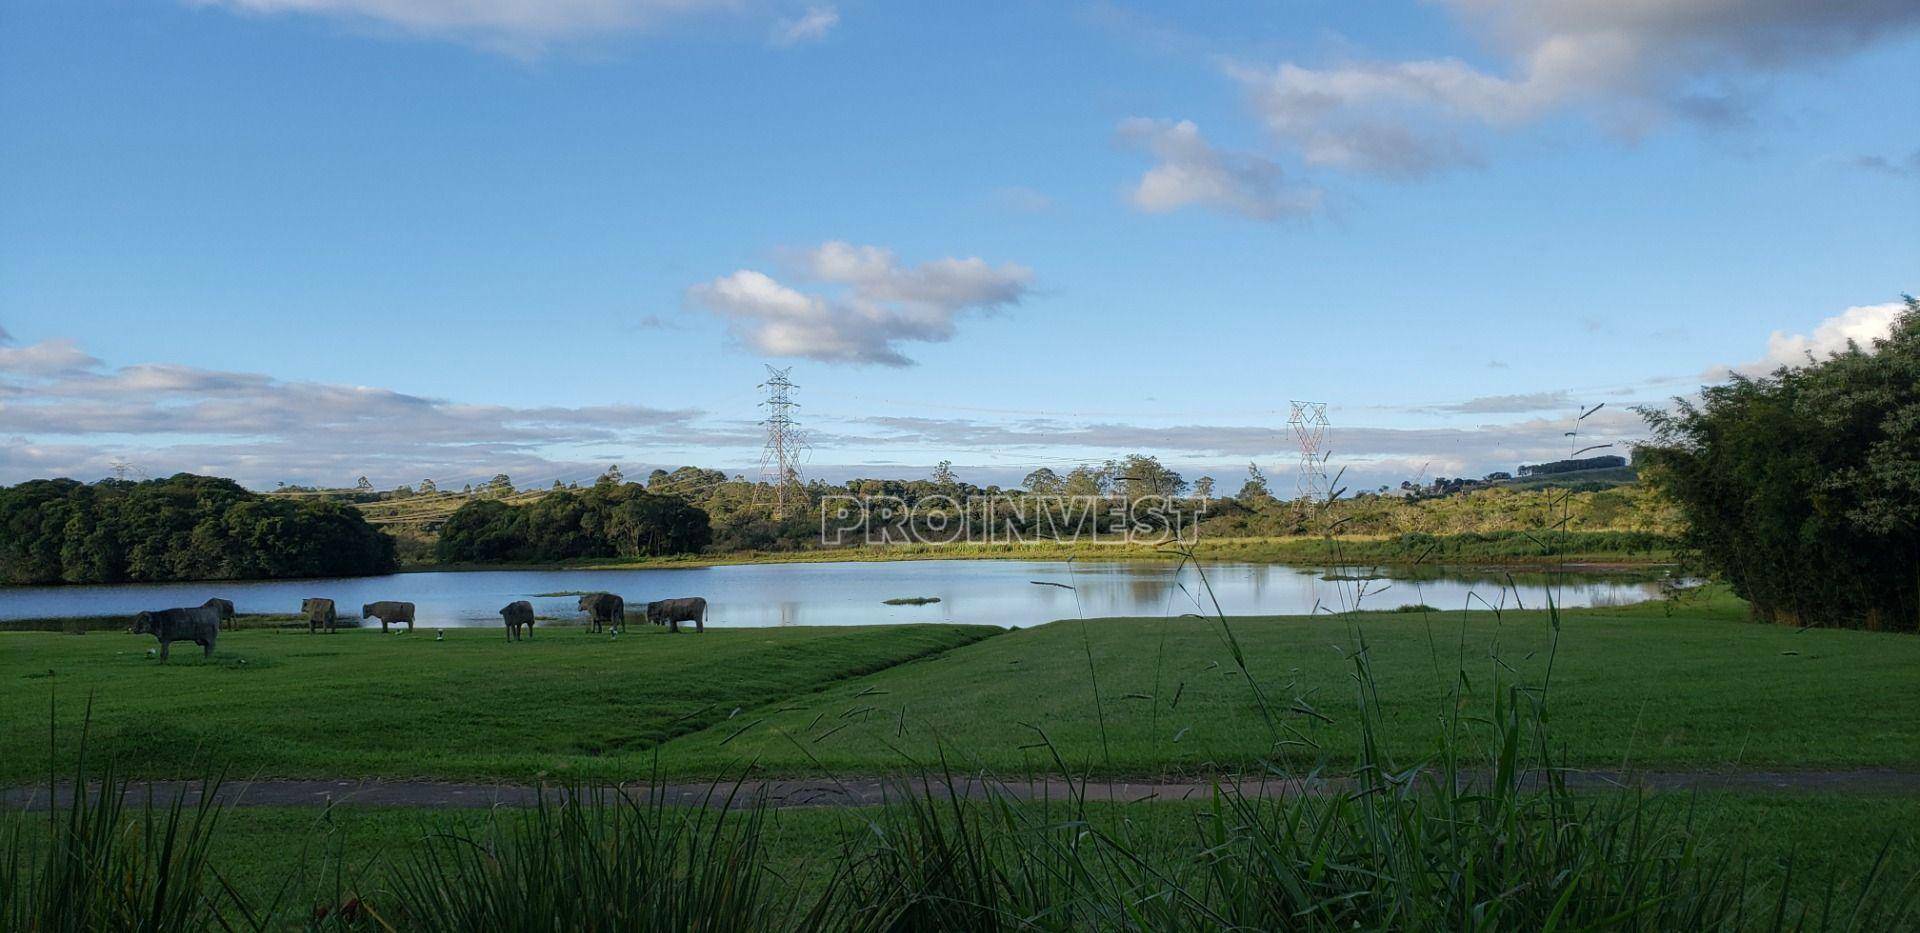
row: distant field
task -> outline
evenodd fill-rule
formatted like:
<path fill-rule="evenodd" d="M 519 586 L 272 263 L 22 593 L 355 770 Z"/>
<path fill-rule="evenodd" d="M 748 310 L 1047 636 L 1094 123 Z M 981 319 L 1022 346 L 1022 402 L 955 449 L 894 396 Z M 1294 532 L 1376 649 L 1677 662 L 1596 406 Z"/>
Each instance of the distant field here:
<path fill-rule="evenodd" d="M 240 630 L 222 636 L 215 658 L 206 661 L 192 645 L 177 645 L 169 664 L 148 658 L 154 639 L 111 630 L 81 635 L 29 632 L 0 632 L 0 782 L 33 782 L 47 775 L 49 700 L 56 699 L 60 753 L 69 765 L 88 703 L 92 705 L 92 748 L 138 776 L 200 776 L 219 766 L 236 776 L 567 776 L 611 763 L 624 776 L 646 772 L 653 747 L 667 737 L 727 722 L 735 711 L 807 694 L 834 682 L 969 643 L 999 631 L 989 627 L 946 625 L 724 630 L 674 636 L 645 625 L 617 638 L 542 624 L 530 641 L 508 644 L 499 629 L 449 630 L 443 642 L 426 632 L 382 635 L 377 628 L 309 636 L 304 630 Z"/>

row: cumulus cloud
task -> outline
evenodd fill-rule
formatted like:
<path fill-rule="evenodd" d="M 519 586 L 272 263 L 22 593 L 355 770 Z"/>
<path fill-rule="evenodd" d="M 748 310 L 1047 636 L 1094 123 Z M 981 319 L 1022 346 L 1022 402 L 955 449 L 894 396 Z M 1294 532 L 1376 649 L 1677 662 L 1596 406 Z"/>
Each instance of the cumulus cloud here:
<path fill-rule="evenodd" d="M 1278 164 L 1254 154 L 1219 150 L 1208 143 L 1192 121 L 1173 121 L 1134 117 L 1120 122 L 1116 138 L 1125 146 L 1148 153 L 1157 161 L 1129 191 L 1129 199 L 1137 209 L 1150 213 L 1164 213 L 1195 205 L 1263 221 L 1310 215 L 1321 205 L 1321 192 L 1316 188 L 1290 186 Z"/>
<path fill-rule="evenodd" d="M 822 40 L 840 23 L 840 14 L 834 6 L 811 6 L 799 17 L 783 20 L 776 25 L 771 41 L 778 46 L 791 46 Z"/>
<path fill-rule="evenodd" d="M 535 53 L 554 41 L 653 28 L 675 18 L 739 8 L 738 0 L 184 0 L 192 6 L 221 8 L 252 15 L 291 14 L 321 16 L 380 24 L 418 35 L 462 39 L 514 53 Z"/>
<path fill-rule="evenodd" d="M 47 475 L 101 476 L 116 456 L 131 456 L 156 475 L 182 470 L 215 472 L 261 486 L 277 481 L 341 482 L 363 473 L 395 483 L 432 475 L 445 479 L 513 470 L 552 477 L 575 465 L 562 451 L 595 445 L 630 452 L 635 447 L 754 446 L 760 439 L 750 426 L 706 425 L 699 412 L 625 404 L 525 407 L 474 404 L 407 394 L 383 388 L 282 380 L 264 374 L 211 370 L 158 362 L 110 368 L 66 340 L 0 350 L 0 436 L 9 439 L 0 461 L 0 483 Z"/>
<path fill-rule="evenodd" d="M 1746 120 L 1749 78 L 1839 58 L 1890 36 L 1920 28 L 1920 5 L 1907 0 L 1669 0 L 1441 0 L 1473 33 L 1484 39 L 1506 66 L 1495 72 L 1455 58 L 1392 61 L 1355 61 L 1317 68 L 1287 62 L 1269 67 L 1232 66 L 1229 72 L 1244 83 L 1269 130 L 1311 165 L 1386 175 L 1415 176 L 1474 160 L 1468 128 L 1512 128 L 1570 108 L 1589 112 L 1613 130 L 1631 137 L 1673 119 L 1725 123 Z"/>
<path fill-rule="evenodd" d="M 908 267 L 888 249 L 831 241 L 798 256 L 797 273 L 826 291 L 800 291 L 756 270 L 743 269 L 688 289 L 688 302 L 725 320 L 731 337 L 756 352 L 770 356 L 805 358 L 823 362 L 906 366 L 914 363 L 898 346 L 910 342 L 945 342 L 953 337 L 960 317 L 1016 304 L 1025 296 L 1032 278 L 1031 269 L 1015 264 L 991 265 L 979 258 L 946 258 Z"/>
<path fill-rule="evenodd" d="M 1905 307 L 1901 302 L 1851 307 L 1820 322 L 1809 335 L 1776 330 L 1769 336 L 1765 357 L 1742 365 L 1708 371 L 1709 378 L 1718 379 L 1735 372 L 1750 375 L 1761 375 L 1783 366 L 1805 365 L 1810 359 L 1818 360 L 1846 350 L 1851 343 L 1870 350 L 1874 341 L 1889 336 L 1894 321 Z"/>

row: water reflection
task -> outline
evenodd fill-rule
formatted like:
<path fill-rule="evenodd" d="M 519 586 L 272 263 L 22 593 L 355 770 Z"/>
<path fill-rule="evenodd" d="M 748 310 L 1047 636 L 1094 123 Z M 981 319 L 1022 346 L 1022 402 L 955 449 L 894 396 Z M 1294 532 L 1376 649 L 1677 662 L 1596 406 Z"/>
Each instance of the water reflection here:
<path fill-rule="evenodd" d="M 1209 563 L 1203 567 L 1212 598 L 1203 589 L 1198 568 L 1166 562 L 1061 562 L 976 560 L 754 565 L 685 569 L 590 571 L 581 570 L 436 572 L 342 579 L 237 583 L 0 588 L 0 619 L 128 615 L 143 609 L 199 604 L 214 594 L 232 599 L 243 613 L 294 613 L 302 597 L 327 596 L 353 615 L 361 604 L 384 598 L 414 601 L 421 626 L 499 625 L 498 608 L 515 599 L 529 599 L 542 617 L 575 619 L 577 592 L 606 590 L 625 596 L 635 617 L 646 600 L 697 595 L 708 597 L 710 626 L 838 625 L 949 621 L 1023 626 L 1076 616 L 1163 616 L 1213 611 L 1213 598 L 1228 615 L 1307 613 L 1351 608 L 1388 609 L 1413 603 L 1453 610 L 1471 605 L 1542 607 L 1548 586 L 1559 587 L 1554 598 L 1563 606 L 1618 605 L 1658 596 L 1659 575 L 1464 572 L 1440 568 L 1322 570 L 1263 564 Z M 939 603 L 884 606 L 884 599 L 935 596 Z"/>

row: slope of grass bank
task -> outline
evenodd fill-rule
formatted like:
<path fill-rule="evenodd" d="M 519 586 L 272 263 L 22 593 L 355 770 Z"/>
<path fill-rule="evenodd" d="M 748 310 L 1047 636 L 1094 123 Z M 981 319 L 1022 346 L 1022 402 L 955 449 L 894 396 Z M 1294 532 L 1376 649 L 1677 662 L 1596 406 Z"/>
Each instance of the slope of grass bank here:
<path fill-rule="evenodd" d="M 376 628 L 313 636 L 301 631 L 241 630 L 224 634 L 212 660 L 181 644 L 165 665 L 147 655 L 155 640 L 118 631 L 75 634 L 0 632 L 0 782 L 31 782 L 46 775 L 50 700 L 58 728 L 57 752 L 69 761 L 87 705 L 92 704 L 92 747 L 131 775 L 198 777 L 212 763 L 244 776 L 492 776 L 526 778 L 601 770 L 630 776 L 645 772 L 652 748 L 665 738 L 726 722 L 735 713 L 984 638 L 999 629 L 956 625 L 718 630 L 674 636 L 644 625 L 616 638 L 542 624 L 531 640 L 507 644 L 500 629 L 447 630 L 444 642 L 425 632 L 383 635 Z"/>
<path fill-rule="evenodd" d="M 1345 618 L 1242 618 L 1228 623 L 1261 694 L 1255 695 L 1218 621 L 1142 619 L 1064 621 L 1011 633 L 923 664 L 856 679 L 789 707 L 742 714 L 764 722 L 737 736 L 720 729 L 680 737 L 662 747 L 662 761 L 680 773 L 711 773 L 749 759 L 774 772 L 873 773 L 931 757 L 941 745 L 962 764 L 1006 774 L 1053 768 L 1043 737 L 1076 769 L 1126 777 L 1250 767 L 1269 757 L 1300 767 L 1351 761 L 1357 727 L 1350 653 L 1363 637 L 1374 669 L 1382 747 L 1404 761 L 1429 753 L 1456 677 L 1463 681 L 1467 717 L 1486 715 L 1499 683 L 1541 688 L 1551 671 L 1550 717 L 1557 756 L 1579 765 L 1684 769 L 1763 767 L 1801 768 L 1920 765 L 1920 721 L 1914 718 L 1913 685 L 1920 682 L 1920 639 L 1895 634 L 1774 627 L 1743 622 L 1743 605 L 1724 597 L 1676 606 L 1661 604 L 1565 611 L 1557 654 L 1544 612 L 1379 613 Z M 1269 714 L 1288 743 L 1270 741 Z"/>

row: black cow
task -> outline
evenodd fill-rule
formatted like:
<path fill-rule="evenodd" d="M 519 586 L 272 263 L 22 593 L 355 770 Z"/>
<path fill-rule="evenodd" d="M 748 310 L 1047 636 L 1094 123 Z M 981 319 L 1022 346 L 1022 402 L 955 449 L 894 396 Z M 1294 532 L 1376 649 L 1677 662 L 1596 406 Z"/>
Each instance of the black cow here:
<path fill-rule="evenodd" d="M 583 595 L 579 597 L 578 607 L 580 611 L 590 613 L 591 632 L 601 632 L 603 624 L 611 626 L 616 633 L 624 626 L 624 599 L 618 595 L 603 592 Z"/>
<path fill-rule="evenodd" d="M 519 600 L 510 603 L 499 610 L 507 630 L 507 640 L 519 640 L 521 626 L 526 626 L 526 638 L 531 638 L 535 617 L 530 603 L 525 600 Z"/>
<path fill-rule="evenodd" d="M 190 641 L 202 646 L 206 657 L 211 657 L 220 628 L 220 610 L 213 605 L 189 608 L 175 608 L 156 611 L 142 611 L 135 616 L 131 630 L 133 634 L 152 634 L 158 639 L 160 646 L 160 660 L 165 661 L 169 656 L 170 643 L 176 641 Z"/>
<path fill-rule="evenodd" d="M 697 632 L 704 632 L 704 618 L 708 603 L 703 597 L 686 597 L 649 602 L 646 609 L 647 617 L 650 622 L 657 625 L 664 624 L 669 625 L 672 632 L 679 633 L 679 622 L 690 621 L 695 623 Z"/>

